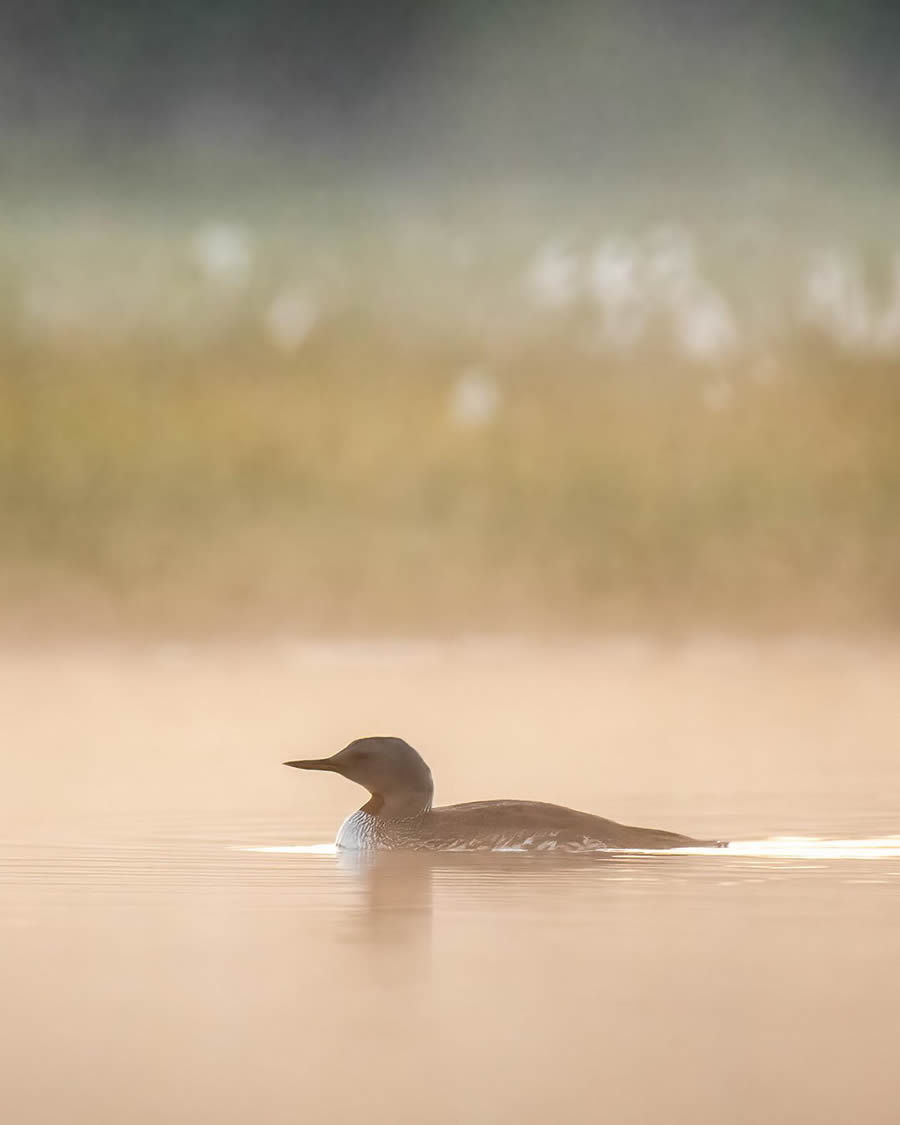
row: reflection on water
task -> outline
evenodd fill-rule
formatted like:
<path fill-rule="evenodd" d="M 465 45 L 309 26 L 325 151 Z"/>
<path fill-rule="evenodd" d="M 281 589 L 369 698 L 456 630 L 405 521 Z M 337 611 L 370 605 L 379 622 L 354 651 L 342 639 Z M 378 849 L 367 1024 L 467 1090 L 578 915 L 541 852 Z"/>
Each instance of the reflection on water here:
<path fill-rule="evenodd" d="M 3 1119 L 19 1125 L 223 1125 L 369 1122 L 396 1125 L 533 1125 L 572 1120 L 626 1123 L 895 1125 L 900 1095 L 896 1064 L 900 868 L 893 654 L 866 649 L 690 648 L 676 655 L 587 646 L 546 653 L 462 651 L 424 662 L 418 653 L 285 656 L 281 649 L 208 650 L 174 664 L 151 652 L 3 654 L 6 787 L 0 791 L 0 1058 Z M 555 856 L 551 853 L 338 854 L 330 842 L 357 794 L 339 777 L 306 786 L 279 764 L 297 748 L 325 754 L 357 732 L 392 728 L 399 713 L 429 751 L 443 801 L 500 795 L 549 797 L 618 818 L 735 840 L 727 850 Z M 514 726 L 529 684 L 528 723 Z M 612 684 L 598 706 L 596 683 Z"/>
<path fill-rule="evenodd" d="M 0 1046 L 10 1068 L 4 1082 L 16 1122 L 143 1122 L 350 1121 L 368 1108 L 369 1119 L 408 1122 L 532 1122 L 610 1114 L 623 1121 L 757 1122 L 768 1119 L 844 1123 L 864 1104 L 867 1122 L 894 1122 L 899 1087 L 892 1060 L 897 999 L 896 937 L 900 923 L 900 836 L 868 835 L 844 839 L 786 838 L 739 842 L 730 850 L 561 856 L 505 853 L 347 853 L 326 844 L 273 845 L 270 828 L 204 823 L 196 814 L 176 832 L 170 819 L 153 834 L 46 842 L 6 840 L 0 848 L 0 976 L 6 1012 Z"/>
<path fill-rule="evenodd" d="M 762 840 L 730 841 L 727 850 L 733 855 L 756 857 L 807 858 L 827 857 L 832 858 L 857 858 L 900 857 L 900 836 L 865 839 L 828 839 L 812 837 L 786 836 Z M 332 844 L 246 847 L 239 849 L 254 852 L 307 855 L 335 855 L 350 864 L 363 864 L 372 861 L 373 857 L 341 850 Z M 698 848 L 667 849 L 664 854 L 669 856 L 688 855 L 724 855 L 722 848 Z M 614 853 L 619 857 L 626 855 L 657 855 L 661 852 L 629 849 Z M 499 849 L 500 853 L 513 854 L 519 852 L 527 854 L 524 849 L 507 848 Z M 609 853 L 597 852 L 598 859 Z"/>

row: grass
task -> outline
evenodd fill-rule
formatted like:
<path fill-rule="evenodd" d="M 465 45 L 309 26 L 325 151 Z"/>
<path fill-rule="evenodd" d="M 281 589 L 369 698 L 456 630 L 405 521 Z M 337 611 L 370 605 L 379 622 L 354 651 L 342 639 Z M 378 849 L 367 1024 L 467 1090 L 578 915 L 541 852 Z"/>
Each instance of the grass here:
<path fill-rule="evenodd" d="M 233 291 L 196 276 L 160 234 L 156 256 L 119 239 L 114 246 L 120 273 L 130 259 L 152 262 L 127 330 L 116 331 L 116 286 L 53 331 L 29 329 L 10 313 L 0 327 L 0 605 L 7 625 L 208 629 L 218 627 L 401 632 L 484 629 L 891 627 L 900 624 L 900 361 L 841 352 L 795 327 L 780 336 L 774 376 L 756 380 L 753 348 L 715 364 L 690 364 L 655 338 L 628 355 L 600 354 L 588 346 L 591 319 L 584 307 L 540 316 L 523 305 L 501 265 L 489 263 L 462 278 L 421 257 L 386 265 L 382 246 L 360 248 L 356 269 L 337 268 L 321 247 L 310 258 L 303 279 L 324 295 L 321 319 L 297 351 L 278 351 L 259 325 L 267 294 L 290 277 L 289 263 L 274 241 L 247 287 Z M 451 408 L 459 372 L 474 362 L 488 370 L 501 396 L 496 418 L 482 425 L 462 425 Z M 29 255 L 7 267 L 6 290 L 16 294 L 27 284 Z M 94 274 L 90 255 L 80 243 L 64 260 Z M 156 300 L 176 310 L 168 322 L 140 316 Z"/>

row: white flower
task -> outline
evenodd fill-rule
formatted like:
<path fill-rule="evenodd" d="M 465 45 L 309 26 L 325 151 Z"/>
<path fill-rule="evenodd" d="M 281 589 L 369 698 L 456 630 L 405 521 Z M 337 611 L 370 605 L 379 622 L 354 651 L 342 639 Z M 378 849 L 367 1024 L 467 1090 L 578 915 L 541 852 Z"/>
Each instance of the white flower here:
<path fill-rule="evenodd" d="M 223 223 L 212 223 L 201 228 L 193 235 L 192 246 L 194 260 L 210 280 L 226 284 L 239 285 L 245 283 L 249 276 L 253 262 L 253 250 L 251 234 L 239 225 Z"/>
<path fill-rule="evenodd" d="M 622 240 L 610 239 L 593 254 L 587 269 L 587 289 L 602 312 L 602 338 L 614 347 L 624 349 L 633 346 L 643 334 L 647 317 L 647 299 L 641 285 L 639 273 L 641 264 L 638 252 Z"/>
<path fill-rule="evenodd" d="M 735 347 L 738 340 L 738 329 L 730 307 L 725 298 L 709 285 L 699 284 L 679 296 L 673 307 L 676 336 L 679 344 L 688 357 L 700 361 L 716 360 Z"/>
<path fill-rule="evenodd" d="M 526 283 L 534 299 L 544 306 L 554 308 L 563 308 L 572 303 L 578 295 L 578 264 L 576 256 L 568 251 L 559 243 L 550 243 L 541 248 L 534 257 L 526 273 Z"/>
<path fill-rule="evenodd" d="M 801 311 L 802 318 L 822 329 L 837 342 L 848 348 L 864 345 L 868 342 L 870 333 L 870 318 L 867 299 L 858 262 L 833 250 L 825 250 L 816 255 L 806 276 Z"/>
<path fill-rule="evenodd" d="M 483 426 L 494 420 L 501 403 L 501 395 L 495 381 L 485 369 L 478 367 L 468 367 L 461 373 L 452 390 L 450 406 L 451 417 L 455 423 L 465 426 Z"/>
<path fill-rule="evenodd" d="M 319 310 L 315 299 L 305 291 L 300 289 L 288 288 L 277 293 L 268 304 L 264 314 L 264 325 L 269 339 L 274 346 L 285 352 L 297 351 L 307 338 L 319 319 Z"/>

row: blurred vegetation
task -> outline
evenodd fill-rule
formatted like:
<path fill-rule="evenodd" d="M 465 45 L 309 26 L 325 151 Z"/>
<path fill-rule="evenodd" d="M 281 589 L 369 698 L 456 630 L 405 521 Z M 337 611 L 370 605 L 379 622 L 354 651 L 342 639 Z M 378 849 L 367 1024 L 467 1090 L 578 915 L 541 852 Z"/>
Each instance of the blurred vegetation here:
<path fill-rule="evenodd" d="M 7 158 L 0 195 L 0 610 L 5 627 L 264 628 L 363 631 L 729 627 L 893 627 L 900 622 L 900 235 L 897 208 L 898 5 L 882 0 L 817 4 L 564 0 L 556 5 L 392 0 L 369 10 L 350 0 L 137 6 L 93 0 L 76 8 L 51 2 L 0 8 L 0 124 Z"/>
<path fill-rule="evenodd" d="M 263 628 L 362 631 L 728 627 L 879 627 L 900 625 L 900 361 L 895 354 L 847 351 L 801 325 L 780 329 L 775 353 L 754 343 L 702 361 L 685 358 L 659 333 L 627 352 L 596 346 L 596 311 L 576 299 L 562 308 L 536 307 L 521 292 L 528 254 L 499 235 L 493 254 L 413 227 L 350 231 L 330 242 L 312 231 L 255 235 L 250 253 L 233 230 L 198 236 L 189 229 L 96 227 L 63 235 L 43 224 L 33 238 L 8 239 L 0 345 L 0 598 L 7 627 Z"/>

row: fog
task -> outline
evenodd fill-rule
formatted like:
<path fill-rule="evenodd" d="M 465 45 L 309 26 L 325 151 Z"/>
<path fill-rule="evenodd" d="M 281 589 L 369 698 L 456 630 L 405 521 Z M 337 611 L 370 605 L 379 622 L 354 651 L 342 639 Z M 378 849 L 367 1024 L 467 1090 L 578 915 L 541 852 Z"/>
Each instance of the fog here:
<path fill-rule="evenodd" d="M 162 2 L 151 5 L 13 3 L 0 8 L 0 917 L 2 1104 L 16 1125 L 410 1122 L 486 1125 L 577 1120 L 892 1125 L 896 1119 L 898 678 L 900 606 L 900 242 L 897 4 L 469 2 Z M 466 827 L 436 839 L 430 810 L 391 820 L 384 794 L 372 793 L 356 841 L 411 842 L 410 850 L 336 848 L 338 828 L 367 796 L 336 774 L 284 769 L 287 760 L 323 757 L 366 734 L 406 738 L 431 766 L 440 803 L 479 802 Z M 654 827 L 691 836 L 690 846 L 660 851 Z M 534 827 L 519 801 L 543 803 Z"/>

